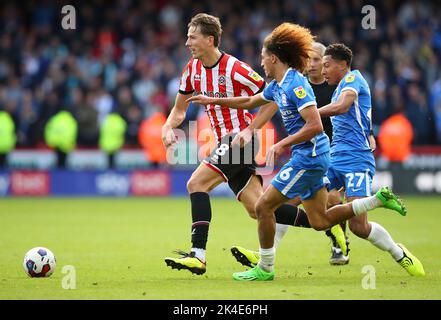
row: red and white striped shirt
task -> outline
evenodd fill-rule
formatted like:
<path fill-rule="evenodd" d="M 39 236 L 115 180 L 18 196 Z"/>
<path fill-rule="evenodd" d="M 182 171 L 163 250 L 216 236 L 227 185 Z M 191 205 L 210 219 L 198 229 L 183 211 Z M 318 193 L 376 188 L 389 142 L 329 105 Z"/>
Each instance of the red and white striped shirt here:
<path fill-rule="evenodd" d="M 249 96 L 255 95 L 263 90 L 265 86 L 265 82 L 263 78 L 248 65 L 234 57 L 223 52 L 222 55 L 216 64 L 212 67 L 207 67 L 203 66 L 202 61 L 197 59 L 191 59 L 185 68 L 181 76 L 179 91 L 182 94 L 189 94 L 194 92 L 211 97 L 226 97 Z M 219 143 L 221 138 L 230 133 L 238 133 L 247 127 L 252 122 L 252 116 L 246 109 L 232 109 L 225 106 L 217 105 L 206 105 L 206 112 L 209 118 L 216 139 Z"/>

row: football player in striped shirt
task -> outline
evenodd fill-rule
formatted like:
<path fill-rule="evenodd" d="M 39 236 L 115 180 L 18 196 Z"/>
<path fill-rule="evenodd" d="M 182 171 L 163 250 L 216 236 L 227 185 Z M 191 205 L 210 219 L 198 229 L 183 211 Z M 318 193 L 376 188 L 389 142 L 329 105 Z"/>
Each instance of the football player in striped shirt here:
<path fill-rule="evenodd" d="M 247 97 L 211 98 L 201 95 L 188 99 L 205 105 L 220 104 L 239 109 L 252 109 L 272 101 L 277 102 L 288 136 L 271 147 L 267 159 L 267 163 L 274 163 L 274 158 L 282 153 L 286 148 L 290 148 L 292 157 L 280 170 L 258 201 L 255 208 L 257 215 L 260 247 L 259 251 L 260 257 L 258 264 L 250 270 L 233 274 L 233 279 L 241 281 L 274 280 L 275 251 L 274 240 L 276 225 L 276 217 L 275 210 L 290 199 L 300 196 L 312 227 L 317 230 L 325 230 L 344 221 L 379 207 L 384 207 L 396 211 L 402 215 L 406 215 L 406 209 L 399 199 L 386 187 L 381 188 L 374 196 L 355 200 L 351 203 L 335 206 L 328 210 L 326 209 L 328 197 L 327 188 L 329 181 L 326 176 L 330 164 L 329 139 L 323 132 L 323 127 L 313 91 L 305 76 L 302 74 L 307 64 L 313 41 L 313 37 L 308 29 L 291 23 L 283 23 L 275 29 L 265 39 L 261 55 L 263 68 L 267 76 L 274 79 L 261 94 Z"/>
<path fill-rule="evenodd" d="M 217 143 L 217 147 L 208 158 L 204 160 L 193 173 L 187 184 L 187 189 L 190 196 L 192 217 L 191 236 L 192 247 L 189 253 L 178 250 L 179 258 L 168 257 L 164 259 L 168 266 L 177 269 L 185 269 L 197 274 L 206 273 L 206 261 L 205 252 L 212 212 L 208 193 L 221 183 L 226 182 L 252 218 L 256 218 L 255 207 L 256 202 L 263 193 L 261 176 L 257 175 L 254 159 L 258 145 L 253 139 L 242 148 L 233 149 L 231 143 L 235 135 L 248 128 L 252 120 L 252 116 L 247 110 L 229 108 L 221 103 L 206 104 L 205 110 L 210 121 Z M 261 93 L 266 85 L 262 77 L 246 64 L 219 49 L 222 30 L 219 18 L 202 13 L 193 17 L 188 26 L 186 46 L 190 49 L 192 57 L 182 73 L 179 89 L 174 106 L 162 130 L 163 143 L 166 148 L 172 147 L 177 141 L 173 129 L 178 127 L 183 121 L 189 104 L 186 100 L 195 93 L 209 97 L 230 97 L 251 96 Z M 277 207 L 277 230 L 284 232 L 288 225 L 309 226 L 307 218 L 302 209 L 287 204 Z M 262 112 L 273 112 L 268 108 L 262 108 Z M 343 232 L 341 228 L 335 232 Z"/>

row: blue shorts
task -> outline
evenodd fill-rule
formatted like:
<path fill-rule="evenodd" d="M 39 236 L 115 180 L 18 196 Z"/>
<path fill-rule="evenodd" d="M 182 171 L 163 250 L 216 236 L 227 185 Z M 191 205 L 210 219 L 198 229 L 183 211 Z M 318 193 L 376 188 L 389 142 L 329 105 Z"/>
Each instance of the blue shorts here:
<path fill-rule="evenodd" d="M 330 181 L 329 190 L 336 189 L 345 188 L 346 196 L 349 197 L 363 197 L 371 195 L 372 179 L 375 174 L 375 160 L 371 151 L 356 151 L 354 152 L 340 152 L 336 153 L 331 156 L 331 166 L 327 174 Z"/>
<path fill-rule="evenodd" d="M 317 191 L 329 184 L 326 174 L 330 164 L 330 157 L 328 151 L 326 153 L 313 157 L 296 154 L 291 158 L 289 162 L 284 165 L 276 176 L 272 180 L 271 184 L 286 197 L 292 199 L 300 194 L 301 200 L 306 200 L 312 198 Z"/>

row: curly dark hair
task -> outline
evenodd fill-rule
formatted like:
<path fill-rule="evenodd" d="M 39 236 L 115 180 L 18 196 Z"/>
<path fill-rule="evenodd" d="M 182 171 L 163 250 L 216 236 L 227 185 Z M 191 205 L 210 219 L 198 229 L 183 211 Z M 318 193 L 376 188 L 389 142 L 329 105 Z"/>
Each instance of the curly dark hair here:
<path fill-rule="evenodd" d="M 307 65 L 310 53 L 313 50 L 312 45 L 315 37 L 311 33 L 309 29 L 293 23 L 283 23 L 273 30 L 271 34 L 266 37 L 263 46 L 269 51 L 277 56 L 280 60 L 280 61 L 301 72 L 303 72 Z"/>
<path fill-rule="evenodd" d="M 351 67 L 353 55 L 351 49 L 349 48 L 345 45 L 341 43 L 335 43 L 337 44 L 332 44 L 327 47 L 324 55 L 330 55 L 333 59 L 342 61 L 346 61 L 348 67 Z"/>

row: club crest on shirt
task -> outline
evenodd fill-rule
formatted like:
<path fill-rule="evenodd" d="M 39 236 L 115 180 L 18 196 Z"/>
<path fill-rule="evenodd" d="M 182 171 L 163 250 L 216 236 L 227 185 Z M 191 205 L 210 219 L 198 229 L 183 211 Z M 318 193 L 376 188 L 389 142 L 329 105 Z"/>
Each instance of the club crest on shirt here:
<path fill-rule="evenodd" d="M 304 88 L 302 87 L 304 86 L 298 86 L 300 87 L 296 87 L 294 90 L 295 95 L 300 99 L 302 99 L 306 97 L 306 92 Z"/>
<path fill-rule="evenodd" d="M 355 78 L 354 74 L 351 74 L 345 77 L 345 82 L 348 83 L 352 82 L 356 79 Z"/>
<path fill-rule="evenodd" d="M 219 76 L 218 81 L 220 85 L 224 85 L 226 83 L 226 79 L 224 75 L 220 75 L 222 76 Z"/>

